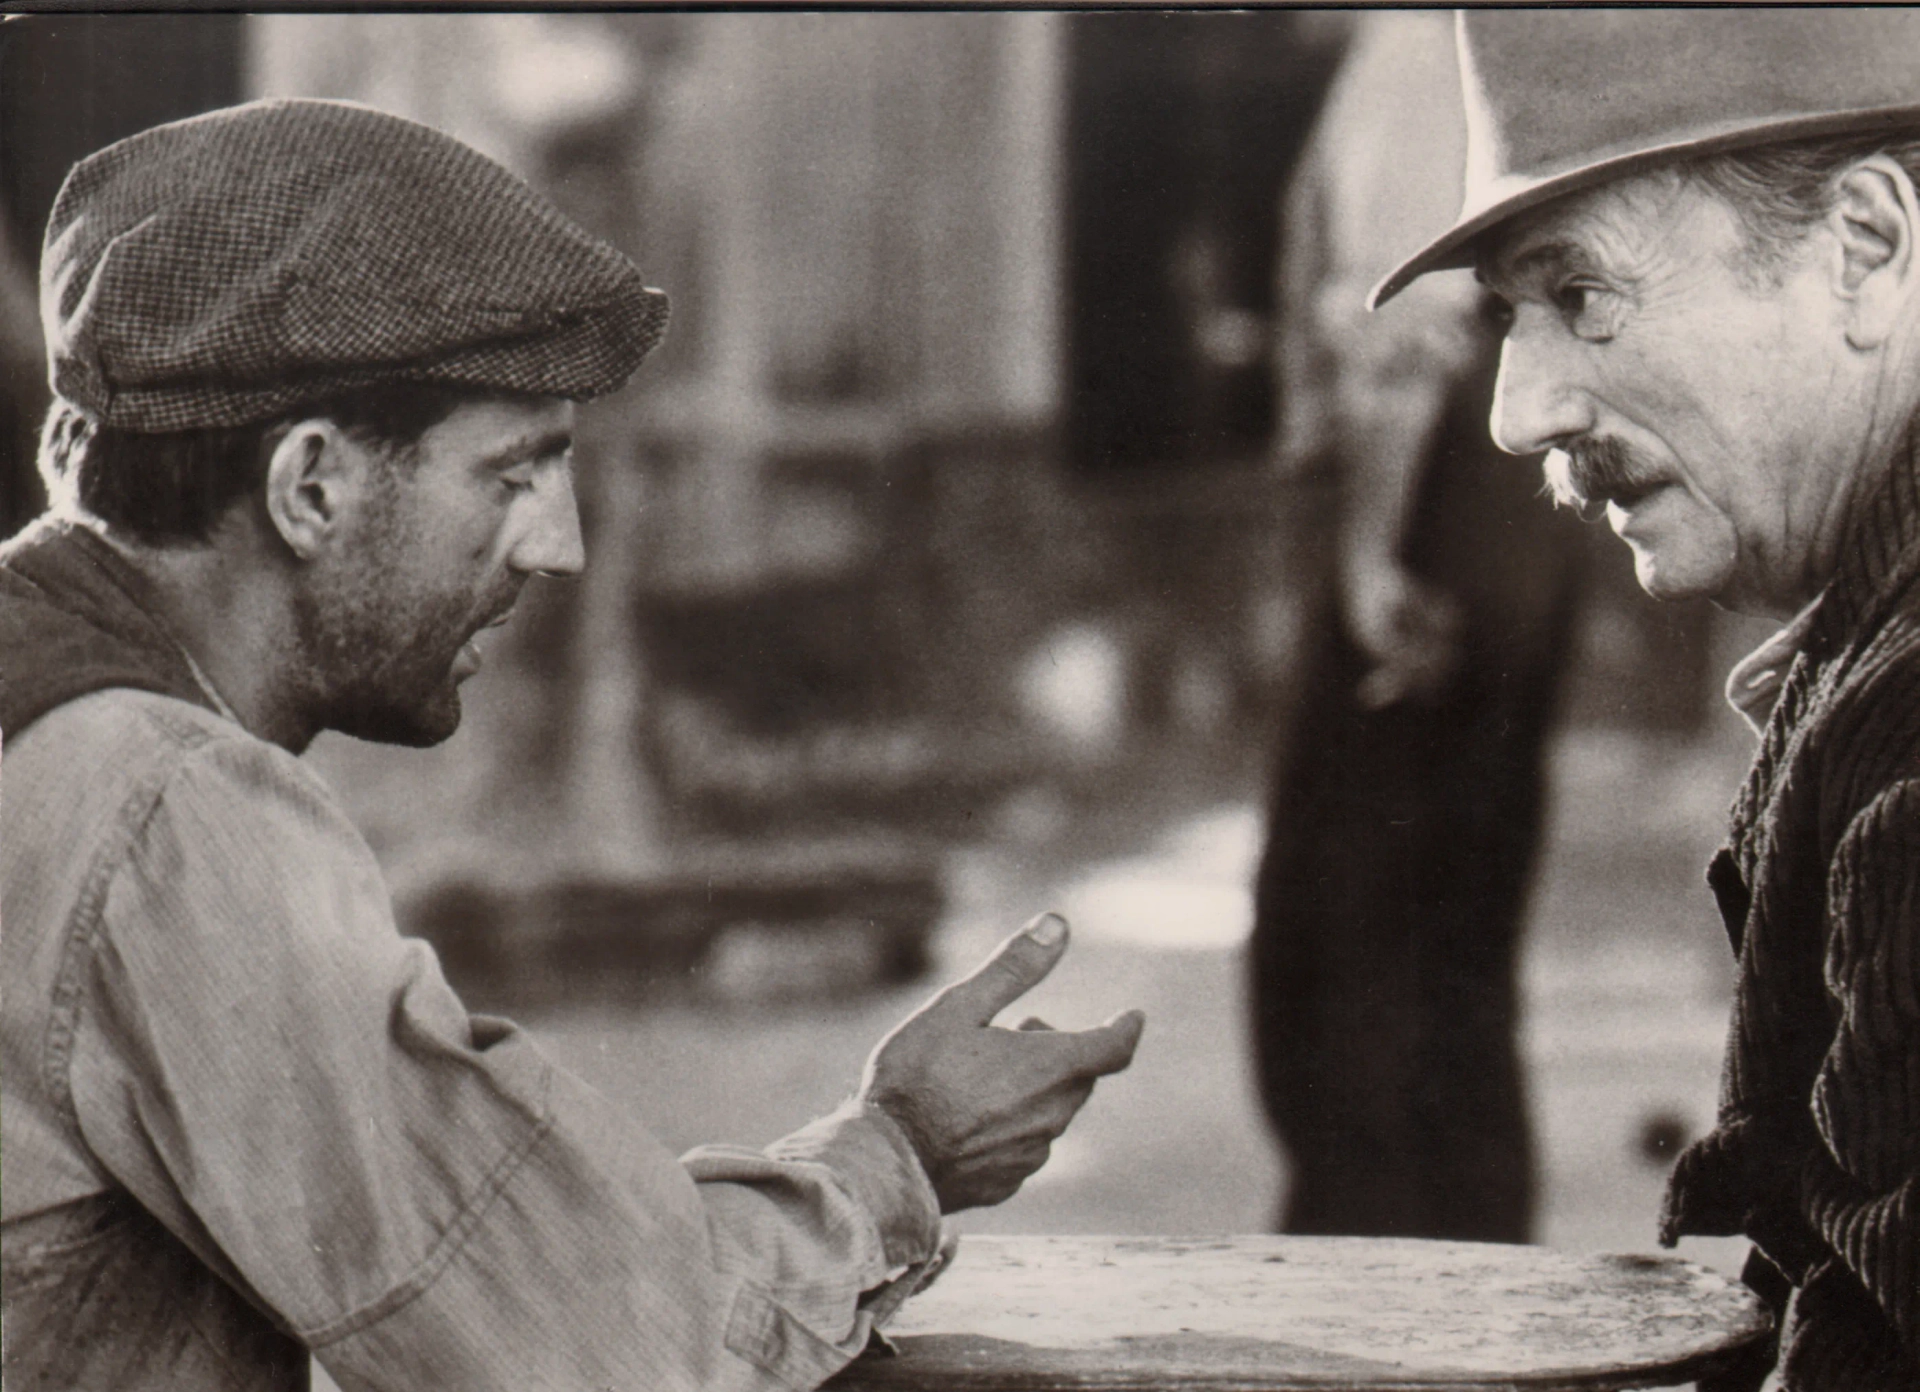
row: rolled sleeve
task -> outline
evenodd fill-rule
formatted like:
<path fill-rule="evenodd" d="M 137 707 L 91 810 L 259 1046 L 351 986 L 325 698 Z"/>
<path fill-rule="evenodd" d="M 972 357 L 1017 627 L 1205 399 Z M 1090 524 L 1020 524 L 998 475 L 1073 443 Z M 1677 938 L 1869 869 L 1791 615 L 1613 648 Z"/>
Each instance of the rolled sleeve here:
<path fill-rule="evenodd" d="M 465 1012 L 426 945 L 397 936 L 381 875 L 364 843 L 307 770 L 280 750 L 239 738 L 208 740 L 180 760 L 103 886 L 69 1069 L 72 1105 L 87 1142 L 110 1172 L 206 1261 L 314 1352 L 344 1388 L 813 1387 L 861 1350 L 876 1314 L 868 1297 L 937 1249 L 938 1207 L 910 1149 L 885 1119 L 845 1110 L 762 1152 L 713 1148 L 677 1160 L 607 1100 L 554 1064 L 513 1024 Z"/>

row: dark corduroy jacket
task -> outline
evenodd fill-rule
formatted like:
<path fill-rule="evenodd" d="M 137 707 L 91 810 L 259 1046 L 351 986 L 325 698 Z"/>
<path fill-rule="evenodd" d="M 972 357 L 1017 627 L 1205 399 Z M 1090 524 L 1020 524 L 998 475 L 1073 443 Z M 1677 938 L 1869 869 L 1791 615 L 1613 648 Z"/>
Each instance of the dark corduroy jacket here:
<path fill-rule="evenodd" d="M 1670 1183 L 1662 1235 L 1745 1233 L 1760 1249 L 1748 1280 L 1792 1297 L 1780 1338 L 1779 1367 L 1790 1392 L 1913 1392 L 1920 1387 L 1920 433 L 1910 432 L 1883 487 L 1860 507 L 1836 576 L 1819 599 L 1732 815 L 1729 839 L 1708 872 L 1740 964 L 1716 1130 L 1683 1154 Z"/>

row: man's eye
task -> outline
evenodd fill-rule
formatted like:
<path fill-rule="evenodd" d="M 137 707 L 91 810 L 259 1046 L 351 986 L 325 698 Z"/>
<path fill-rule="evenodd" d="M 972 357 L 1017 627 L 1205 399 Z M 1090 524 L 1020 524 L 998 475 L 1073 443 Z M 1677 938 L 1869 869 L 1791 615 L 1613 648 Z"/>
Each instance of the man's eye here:
<path fill-rule="evenodd" d="M 511 493 L 519 493 L 529 491 L 533 486 L 533 474 L 531 468 L 515 468 L 501 473 L 498 477 L 503 486 Z"/>
<path fill-rule="evenodd" d="M 1556 308 L 1567 321 L 1574 332 L 1583 337 L 1602 339 L 1610 337 L 1613 331 L 1609 309 L 1611 300 L 1604 286 L 1585 281 L 1568 281 L 1554 288 L 1551 298 Z"/>

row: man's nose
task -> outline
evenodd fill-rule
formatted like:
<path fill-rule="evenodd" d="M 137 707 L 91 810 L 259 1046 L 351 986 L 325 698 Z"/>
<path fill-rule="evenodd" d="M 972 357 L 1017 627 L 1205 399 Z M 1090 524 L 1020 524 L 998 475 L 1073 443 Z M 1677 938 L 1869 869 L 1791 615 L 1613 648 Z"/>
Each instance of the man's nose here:
<path fill-rule="evenodd" d="M 1490 423 L 1491 435 L 1498 448 L 1516 455 L 1531 455 L 1560 446 L 1592 430 L 1592 403 L 1577 382 L 1570 344 L 1555 343 L 1552 328 L 1536 321 L 1537 314 L 1530 305 L 1521 307 L 1503 344 Z"/>
<path fill-rule="evenodd" d="M 524 573 L 568 577 L 580 574 L 585 565 L 584 546 L 570 469 L 557 469 L 538 479 L 528 500 L 533 506 L 533 515 L 510 555 L 510 565 Z"/>

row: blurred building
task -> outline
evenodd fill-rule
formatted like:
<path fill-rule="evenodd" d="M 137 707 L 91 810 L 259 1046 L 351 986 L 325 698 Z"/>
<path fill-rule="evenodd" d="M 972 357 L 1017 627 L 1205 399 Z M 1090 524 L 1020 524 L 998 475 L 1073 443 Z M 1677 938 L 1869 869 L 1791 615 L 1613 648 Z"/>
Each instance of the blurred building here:
<path fill-rule="evenodd" d="M 331 740 L 315 749 L 404 892 L 444 884 L 725 882 L 749 864 L 866 885 L 905 920 L 930 914 L 933 850 L 955 836 L 1127 813 L 1187 786 L 1253 788 L 1278 703 L 1313 512 L 1270 468 L 1278 196 L 1330 73 L 1341 16 L 1268 13 L 680 13 L 34 16 L 0 26 L 1 325 L 8 366 L 0 497 L 8 534 L 35 509 L 29 435 L 44 404 L 30 314 L 32 250 L 60 175 L 81 154 L 148 124 L 254 95 L 359 99 L 446 128 L 523 173 L 584 224 L 630 252 L 675 302 L 668 341 L 628 393 L 583 414 L 578 474 L 591 563 L 578 583 L 534 585 L 467 695 L 467 726 L 448 746 L 417 757 Z M 1624 599 L 1595 649 L 1605 673 L 1587 707 L 1609 719 L 1617 689 L 1672 691 L 1680 722 L 1708 700 L 1704 668 L 1688 675 Z M 473 921 L 478 900 L 457 897 L 424 914 Z"/>

